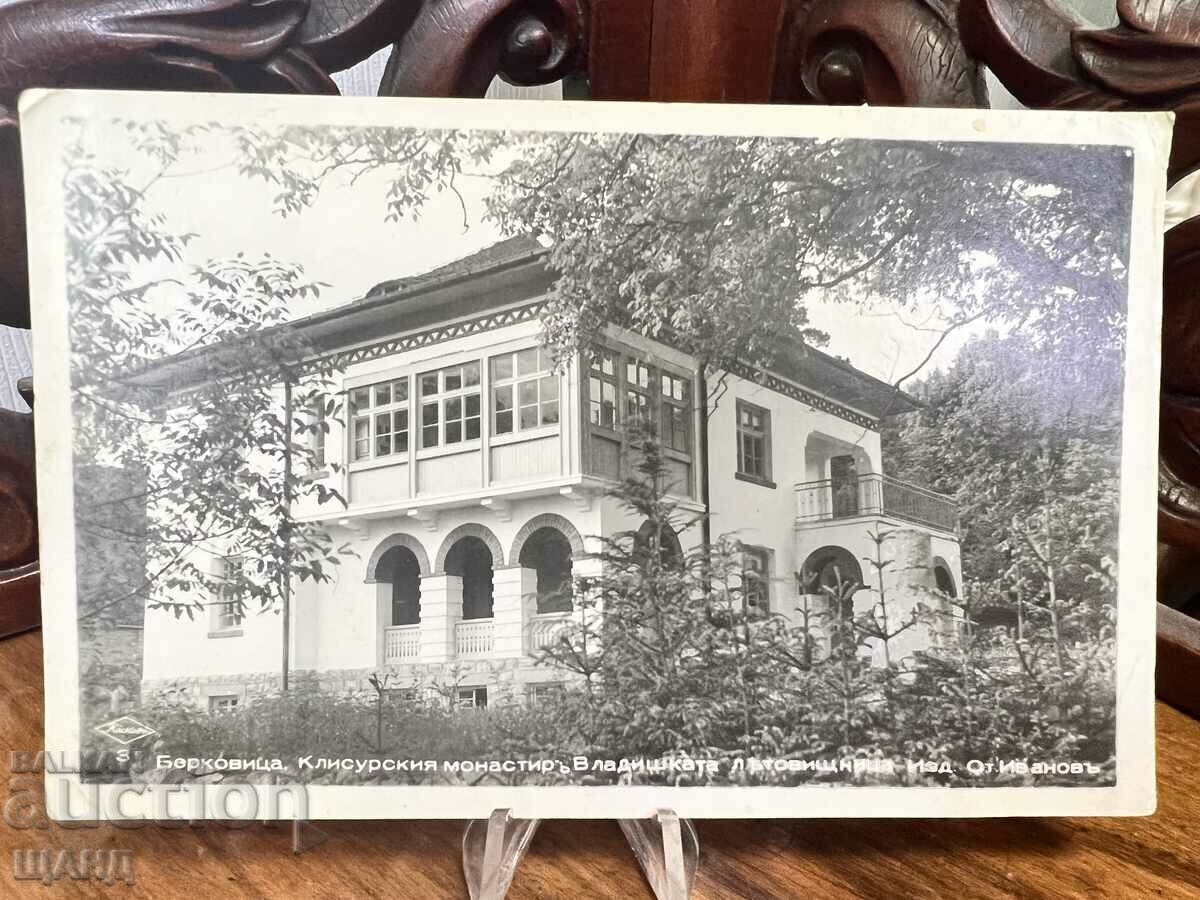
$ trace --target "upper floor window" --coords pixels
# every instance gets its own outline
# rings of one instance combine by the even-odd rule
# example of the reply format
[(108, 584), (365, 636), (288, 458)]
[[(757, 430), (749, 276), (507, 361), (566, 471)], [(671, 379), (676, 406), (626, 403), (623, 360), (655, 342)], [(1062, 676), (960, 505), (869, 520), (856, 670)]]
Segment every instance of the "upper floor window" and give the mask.
[(490, 372), (493, 406), (493, 434), (502, 435), (557, 424), (559, 420), (559, 376), (552, 371), (552, 358), (547, 350), (539, 346), (493, 357), (490, 362)]
[(352, 460), (358, 460), (385, 457), (390, 455), (407, 453), (409, 445), (409, 380), (406, 378), (353, 389), (349, 391), (352, 437)]
[(421, 448), (429, 448), (441, 445), (449, 446), (480, 438), (481, 405), (480, 390), (480, 362), (473, 360), (419, 375), (420, 404)]
[(661, 376), (661, 408), (660, 439), (664, 447), (683, 453), (689, 453), (691, 432), (690, 423), (691, 399), (690, 380), (663, 372)]
[(618, 374), (616, 356), (608, 351), (601, 350), (594, 353), (591, 360), (589, 380), (589, 397), (590, 419), (592, 424), (615, 430), (618, 424), (617, 407)]
[(737, 429), (737, 470), (739, 474), (759, 481), (770, 482), (770, 446), (771, 440), (769, 411), (740, 400), (736, 403)]
[(625, 423), (638, 421), (650, 423), (652, 373), (649, 366), (639, 361), (630, 359), (625, 363)]
[(310, 435), (311, 464), (314, 469), (323, 469), (326, 463), (326, 399), (324, 395), (320, 395), (312, 402), (310, 414), (314, 428)]
[(591, 424), (614, 430), (635, 421), (656, 425), (658, 440), (667, 449), (686, 454), (690, 452), (692, 399), (691, 382), (688, 378), (657, 369), (638, 359), (621, 356), (608, 350), (598, 349), (592, 355), (589, 376), (589, 414)]

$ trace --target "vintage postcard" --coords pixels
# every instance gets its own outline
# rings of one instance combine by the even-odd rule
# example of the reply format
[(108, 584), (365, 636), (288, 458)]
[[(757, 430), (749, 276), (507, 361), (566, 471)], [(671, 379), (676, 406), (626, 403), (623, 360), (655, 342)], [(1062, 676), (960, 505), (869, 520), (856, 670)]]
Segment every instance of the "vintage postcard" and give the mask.
[(257, 97), (62, 91), (25, 94), (20, 112), (31, 228), (50, 804), (61, 817), (234, 817), (479, 817), (506, 807), (519, 817), (642, 817), (664, 807), (690, 817), (957, 816), (1149, 813), (1154, 807), (1153, 719), (1155, 502), (1162, 209), (1171, 116), (1165, 115)]

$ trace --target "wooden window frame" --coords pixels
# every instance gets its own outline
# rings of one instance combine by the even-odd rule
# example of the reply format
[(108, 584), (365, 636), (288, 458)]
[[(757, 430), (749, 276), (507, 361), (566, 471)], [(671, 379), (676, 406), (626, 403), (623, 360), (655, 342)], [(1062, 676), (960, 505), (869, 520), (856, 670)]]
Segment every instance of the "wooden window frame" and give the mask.
[[(415, 403), (417, 418), (418, 450), (436, 450), (442, 448), (470, 448), (482, 441), (484, 416), (483, 406), (484, 359), (473, 358), (417, 373), (414, 387), (418, 395)], [(460, 423), (459, 437), (452, 441), (447, 440), (447, 421)], [(460, 415), (449, 421), (447, 414), (448, 405), (456, 400), (460, 401)], [(437, 409), (437, 422), (427, 426), (424, 412), (428, 406)], [(447, 375), (458, 369), (460, 381), (457, 388), (447, 388)], [(436, 393), (426, 393), (424, 380), (431, 376), (436, 378), (437, 389)], [(430, 427), (436, 427), (438, 437), (436, 443), (426, 443), (426, 430)], [(471, 396), (476, 397), (477, 409), (474, 415), (467, 415), (467, 405)], [(473, 383), (468, 382), (466, 371), (473, 366), (477, 375)], [(476, 435), (468, 437), (468, 422), (476, 421)]]
[[(739, 398), (735, 404), (735, 430), (736, 452), (735, 475), (737, 479), (764, 487), (775, 488), (776, 484), (773, 480), (772, 423), (770, 410)], [(761, 434), (757, 435), (762, 441), (762, 474), (746, 471), (743, 438), (743, 434), (747, 433), (742, 421), (744, 412), (761, 415), (762, 421)]]
[[(349, 448), (350, 462), (357, 463), (380, 459), (406, 458), (412, 441), (412, 386), (408, 374), (399, 377), (350, 388), (346, 391), (349, 426)], [(378, 439), (381, 435), (378, 429), (378, 419), (386, 414), (389, 419), (389, 450), (385, 453), (379, 453)], [(387, 404), (378, 402), (379, 389), (386, 386), (389, 392)], [(367, 392), (367, 404), (361, 407), (355, 400), (355, 395), (360, 392)], [(361, 421), (366, 423), (367, 429), (365, 438), (358, 437), (358, 425)], [(367, 454), (359, 455), (358, 444), (365, 440), (367, 444)], [(397, 428), (397, 417), (403, 413), (404, 428)], [(404, 435), (404, 448), (398, 448), (397, 435)], [(397, 401), (398, 388), (403, 390), (404, 398)]]
[[(667, 445), (658, 434), (659, 445), (664, 458), (686, 464), (689, 470), (687, 493), (679, 495), (694, 500), (698, 491), (699, 463), (695, 453), (695, 431), (697, 418), (694, 413), (696, 373), (682, 366), (659, 359), (619, 341), (602, 341), (580, 355), (580, 370), (587, 376), (580, 379), (579, 395), (585, 459), (591, 442), (597, 438), (620, 443), (620, 459), (626, 460), (630, 443), (628, 432), (628, 397), (631, 392), (646, 397), (648, 417), (660, 430), (664, 405), (661, 378), (666, 375), (685, 384), (687, 399), (680, 402), (687, 412), (688, 451), (681, 451)], [(614, 427), (593, 422), (591, 382), (593, 378), (612, 384), (614, 391)], [(628, 383), (628, 367), (632, 364), (646, 367), (646, 385)], [(601, 367), (598, 375), (593, 362), (600, 354), (613, 360), (613, 373), (607, 376)]]
[[(490, 436), (506, 438), (512, 435), (525, 434), (560, 427), (562, 415), (562, 387), (560, 375), (554, 371), (552, 359), (548, 350), (541, 346), (521, 348), (492, 356), (488, 359)], [(535, 369), (522, 373), (519, 368), (522, 355), (535, 352)], [(522, 385), (533, 384), (535, 395), (533, 404), (521, 402)], [(499, 408), (497, 394), (506, 389), (510, 395), (510, 407), (504, 411)], [(512, 371), (508, 376), (499, 376), (496, 371), (497, 362), (507, 359)], [(528, 426), (522, 423), (522, 411), (533, 407), (536, 420)], [(511, 419), (508, 429), (502, 431), (499, 420), (501, 413), (509, 413)], [(554, 421), (544, 422), (545, 412), (552, 404), (554, 409)]]

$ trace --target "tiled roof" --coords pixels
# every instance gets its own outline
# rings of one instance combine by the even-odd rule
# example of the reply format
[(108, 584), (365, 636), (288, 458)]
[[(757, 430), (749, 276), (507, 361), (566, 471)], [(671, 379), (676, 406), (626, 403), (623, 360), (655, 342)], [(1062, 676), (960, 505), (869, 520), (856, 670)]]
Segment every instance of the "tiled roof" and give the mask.
[(30, 376), (32, 372), (31, 334), (28, 330), (11, 328), (0, 324), (0, 408), (12, 409), (27, 413), (30, 409), (17, 392), (17, 378)]

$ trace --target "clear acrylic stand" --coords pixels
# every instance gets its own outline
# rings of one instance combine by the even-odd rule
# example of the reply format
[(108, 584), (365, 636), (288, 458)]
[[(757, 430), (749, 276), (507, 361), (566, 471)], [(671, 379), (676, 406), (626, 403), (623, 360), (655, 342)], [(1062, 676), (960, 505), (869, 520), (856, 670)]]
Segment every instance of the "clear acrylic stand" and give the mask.
[[(698, 838), (690, 820), (679, 818), (672, 810), (659, 810), (653, 819), (619, 820), (619, 824), (658, 900), (688, 900), (698, 864)], [(472, 820), (466, 827), (463, 839), (463, 870), (471, 900), (503, 900), (520, 862), (524, 856), (540, 823), (537, 819), (514, 819), (507, 808), (493, 811), (488, 820)]]
[(679, 818), (673, 810), (658, 810), (655, 818), (619, 820), (619, 824), (658, 900), (685, 900), (689, 897), (697, 868), (699, 847), (697, 834), (690, 820)]

